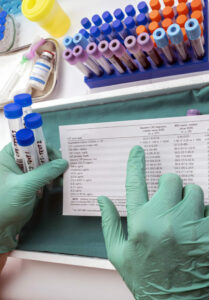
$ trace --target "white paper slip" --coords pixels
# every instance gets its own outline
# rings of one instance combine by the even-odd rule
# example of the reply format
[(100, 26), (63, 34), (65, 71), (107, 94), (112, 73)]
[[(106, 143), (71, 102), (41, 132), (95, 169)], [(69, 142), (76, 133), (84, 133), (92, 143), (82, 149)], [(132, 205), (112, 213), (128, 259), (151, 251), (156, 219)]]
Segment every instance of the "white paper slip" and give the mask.
[(180, 175), (184, 184), (193, 183), (200, 185), (204, 191), (205, 199), (205, 203), (209, 203), (209, 115), (201, 116), (169, 118), (103, 123), (79, 125), (65, 126), (60, 126), (60, 134), (62, 153), (64, 159), (68, 160), (69, 164), (69, 168), (64, 175), (64, 194), (63, 215), (70, 215), (95, 216), (100, 216), (99, 207), (97, 203), (97, 197), (101, 195), (109, 197), (115, 204), (119, 211), (121, 216), (126, 216), (126, 196), (125, 192), (126, 166), (129, 153), (132, 147), (136, 145), (140, 145), (144, 148), (146, 156), (146, 169), (148, 189), (150, 198), (156, 192), (159, 178), (162, 174), (170, 172)]

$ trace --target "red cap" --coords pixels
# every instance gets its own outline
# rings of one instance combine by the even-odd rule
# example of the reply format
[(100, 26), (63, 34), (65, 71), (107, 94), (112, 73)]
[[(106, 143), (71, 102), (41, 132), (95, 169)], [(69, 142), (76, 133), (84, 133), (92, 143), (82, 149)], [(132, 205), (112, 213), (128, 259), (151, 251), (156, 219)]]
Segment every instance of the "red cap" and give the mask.
[(159, 23), (155, 21), (154, 21), (150, 23), (148, 27), (149, 30), (152, 35), (154, 31), (158, 28), (159, 28)]
[(178, 15), (183, 15), (181, 14), (186, 15), (188, 14), (188, 8), (186, 4), (184, 3), (180, 3), (177, 7), (177, 11)]
[(174, 0), (163, 0), (165, 6), (170, 6), (170, 7), (174, 6)]
[(152, 10), (149, 14), (149, 16), (152, 22), (153, 21), (160, 22), (161, 20), (161, 16), (158, 10)]
[(145, 26), (143, 25), (141, 25), (137, 27), (136, 30), (137, 35), (140, 35), (142, 33), (147, 32), (147, 30)]
[(191, 7), (192, 11), (199, 10), (201, 11), (202, 9), (202, 4), (201, 0), (193, 0), (191, 3)]
[(161, 9), (161, 5), (159, 1), (160, 0), (151, 0), (149, 4), (150, 4), (150, 7), (154, 10), (160, 10)]
[(164, 30), (167, 31), (168, 27), (173, 24), (172, 20), (169, 18), (167, 18), (163, 20), (161, 24)]
[(185, 15), (180, 15), (176, 18), (176, 22), (180, 27), (184, 27), (185, 24), (187, 20), (187, 16)]
[(168, 6), (167, 6), (163, 9), (163, 14), (164, 18), (171, 18), (171, 20), (174, 16), (174, 13), (172, 7)]
[(191, 17), (192, 18), (197, 19), (200, 25), (203, 21), (203, 16), (202, 11), (196, 10), (192, 12)]

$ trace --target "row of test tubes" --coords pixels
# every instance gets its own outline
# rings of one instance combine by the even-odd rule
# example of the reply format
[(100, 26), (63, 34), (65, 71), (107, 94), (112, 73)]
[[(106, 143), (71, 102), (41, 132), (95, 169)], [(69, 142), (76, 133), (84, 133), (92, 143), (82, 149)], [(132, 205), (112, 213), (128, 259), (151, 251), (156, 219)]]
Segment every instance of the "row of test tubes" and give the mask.
[(16, 163), (23, 172), (28, 172), (49, 161), (45, 140), (42, 128), (43, 121), (41, 115), (37, 113), (32, 113), (32, 99), (30, 94), (19, 94), (14, 97), (14, 103), (11, 103), (4, 106), (4, 114), (8, 121), (12, 145), (15, 159)]
[[(120, 9), (116, 9), (113, 14), (115, 18), (107, 11), (102, 14), (102, 18), (98, 15), (92, 16), (93, 27), (90, 20), (86, 18), (81, 19), (81, 23), (84, 28), (77, 34), (73, 37), (67, 36), (64, 40), (64, 45), (67, 49), (64, 52), (63, 57), (69, 63), (76, 66), (87, 78), (93, 75), (100, 76), (105, 73), (110, 74), (117, 70), (120, 74), (128, 71), (134, 72), (138, 70), (148, 69), (151, 65), (157, 67), (161, 66), (164, 62), (170, 64), (180, 60), (184, 62), (190, 59), (189, 51), (188, 47), (191, 45), (196, 58), (201, 60), (205, 53), (204, 48), (203, 25), (203, 11), (204, 4), (199, 0), (192, 0), (191, 4), (181, 1), (175, 8), (173, 0), (164, 0), (165, 8), (161, 9), (161, 5), (159, 0), (150, 0), (150, 9), (144, 0), (138, 4), (137, 8), (140, 13), (136, 14), (136, 9), (131, 5), (126, 6), (125, 13)], [(159, 16), (155, 21), (155, 15)], [(162, 59), (161, 53), (164, 54)], [(182, 7), (186, 7), (185, 11)]]

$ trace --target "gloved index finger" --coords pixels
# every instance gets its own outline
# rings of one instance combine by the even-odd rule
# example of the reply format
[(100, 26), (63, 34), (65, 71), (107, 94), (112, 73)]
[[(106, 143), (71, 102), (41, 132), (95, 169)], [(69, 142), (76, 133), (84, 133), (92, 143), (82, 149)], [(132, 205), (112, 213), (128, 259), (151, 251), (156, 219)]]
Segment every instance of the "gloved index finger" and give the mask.
[(138, 208), (142, 205), (148, 201), (148, 194), (146, 181), (145, 160), (145, 156), (144, 151), (140, 146), (136, 146), (130, 151), (127, 167), (126, 188), (127, 208), (127, 212), (128, 216), (135, 213), (137, 209)]

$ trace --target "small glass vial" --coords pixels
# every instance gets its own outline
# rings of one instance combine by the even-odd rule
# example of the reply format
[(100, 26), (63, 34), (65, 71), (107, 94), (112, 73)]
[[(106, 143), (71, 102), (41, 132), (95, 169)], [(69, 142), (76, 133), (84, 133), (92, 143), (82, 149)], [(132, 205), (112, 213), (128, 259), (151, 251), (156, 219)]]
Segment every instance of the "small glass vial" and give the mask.
[(29, 81), (29, 85), (33, 88), (37, 90), (43, 91), (45, 88), (51, 72), (53, 67), (53, 65), (54, 53), (44, 50), (41, 55), (39, 59), (35, 63), (31, 73)]

